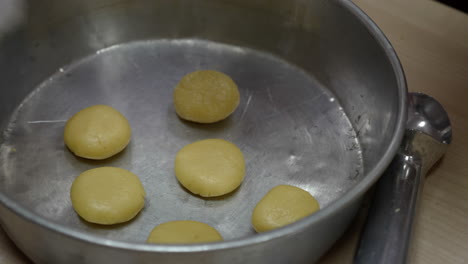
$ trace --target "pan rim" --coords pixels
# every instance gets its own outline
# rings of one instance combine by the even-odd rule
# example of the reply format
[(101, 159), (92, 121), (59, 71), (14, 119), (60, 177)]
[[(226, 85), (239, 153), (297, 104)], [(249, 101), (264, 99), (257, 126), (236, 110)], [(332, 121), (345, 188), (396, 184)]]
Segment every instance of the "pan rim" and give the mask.
[(154, 253), (191, 253), (213, 251), (245, 247), (280, 238), (286, 235), (297, 233), (314, 223), (322, 221), (333, 215), (337, 211), (341, 210), (361, 197), (379, 178), (390, 163), (399, 148), (405, 129), (407, 110), (407, 87), (406, 80), (402, 66), (394, 49), (389, 41), (383, 33), (373, 21), (357, 6), (352, 2), (348, 0), (337, 0), (336, 2), (354, 15), (362, 24), (380, 45), (384, 50), (385, 54), (391, 65), (396, 79), (399, 99), (399, 103), (395, 130), (388, 146), (380, 160), (372, 170), (368, 172), (364, 178), (355, 186), (340, 198), (325, 208), (316, 213), (297, 222), (279, 229), (247, 237), (234, 239), (222, 242), (191, 245), (162, 245), (119, 241), (105, 238), (92, 234), (82, 232), (77, 229), (66, 227), (58, 223), (53, 222), (32, 212), (15, 202), (4, 194), (0, 192), (0, 203), (13, 213), (27, 221), (54, 232), (72, 239), (82, 241), (104, 247), (109, 247), (127, 250)]

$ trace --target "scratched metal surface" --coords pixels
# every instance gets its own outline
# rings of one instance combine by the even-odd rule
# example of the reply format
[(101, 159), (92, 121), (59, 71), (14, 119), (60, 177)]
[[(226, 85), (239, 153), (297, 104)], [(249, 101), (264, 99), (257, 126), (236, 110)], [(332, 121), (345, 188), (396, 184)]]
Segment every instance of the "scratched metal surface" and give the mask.
[[(198, 40), (186, 39), (182, 40), (162, 40), (130, 43), (105, 49), (59, 70), (30, 94), (17, 109), (5, 134), (5, 140), (0, 150), (0, 191), (5, 193), (23, 206), (48, 219), (67, 226), (118, 240), (133, 241), (144, 241), (152, 228), (159, 223), (172, 220), (188, 219), (206, 222), (219, 230), (225, 239), (236, 238), (254, 234), (250, 221), (251, 211), (260, 198), (271, 188), (279, 184), (289, 184), (301, 187), (313, 194), (324, 208), (340, 197), (358, 181), (362, 174), (362, 159), (360, 146), (349, 120), (333, 95), (310, 75), (299, 68), (271, 55), (249, 49)], [(145, 209), (130, 223), (105, 228), (85, 223), (73, 212), (69, 197), (69, 189), (75, 177), (82, 172), (100, 166), (116, 166), (130, 170), (140, 177), (147, 192)], [(173, 162), (176, 152), (186, 144), (205, 138), (222, 138), (233, 142), (239, 146), (246, 158), (247, 174), (241, 187), (233, 193), (220, 198), (204, 199), (190, 194), (179, 185), (173, 173)], [(64, 146), (62, 135), (65, 121), (78, 110), (94, 104), (108, 104), (122, 112), (130, 121), (133, 133), (131, 143), (123, 153), (104, 161), (91, 161), (75, 157)], [(241, 105), (230, 118), (216, 124), (199, 125), (182, 121), (176, 116), (172, 104), (172, 89), (184, 74), (198, 69), (215, 69), (230, 75), (238, 85), (241, 93)]]

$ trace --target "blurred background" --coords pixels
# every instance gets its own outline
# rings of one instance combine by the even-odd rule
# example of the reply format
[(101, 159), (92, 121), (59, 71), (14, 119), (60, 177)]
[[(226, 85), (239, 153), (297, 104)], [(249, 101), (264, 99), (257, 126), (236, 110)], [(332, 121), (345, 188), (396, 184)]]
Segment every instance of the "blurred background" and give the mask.
[(457, 9), (466, 13), (468, 13), (468, 1), (466, 0), (438, 0), (438, 2), (442, 3)]

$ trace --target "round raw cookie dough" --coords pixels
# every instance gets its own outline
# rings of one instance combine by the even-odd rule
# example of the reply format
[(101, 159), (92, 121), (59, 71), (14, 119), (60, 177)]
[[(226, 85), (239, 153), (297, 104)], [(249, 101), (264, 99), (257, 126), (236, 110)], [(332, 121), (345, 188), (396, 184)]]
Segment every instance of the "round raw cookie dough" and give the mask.
[(113, 167), (102, 167), (85, 171), (76, 178), (72, 185), (70, 194), (73, 207), (78, 214), (84, 219), (89, 222), (100, 224), (108, 225), (120, 223), (128, 221), (135, 217), (144, 206), (145, 191), (138, 177), (134, 174), (124, 169)]
[(263, 232), (268, 231), (288, 225), (301, 219), (319, 210), (320, 209), (319, 204), (315, 198), (311, 194), (306, 191), (296, 187), (287, 185), (280, 185), (271, 189), (258, 203), (254, 209), (252, 216), (252, 225), (257, 232)]
[(239, 92), (237, 86), (231, 78), (225, 74), (217, 71), (209, 70), (200, 70), (188, 74), (183, 77), (177, 85), (174, 92), (174, 103), (177, 114), (183, 119), (200, 123), (213, 123), (224, 119), (234, 112), (239, 104), (240, 98)]
[(122, 151), (129, 143), (131, 136), (131, 129), (128, 120), (122, 114), (112, 107), (105, 105), (95, 105), (83, 109), (75, 114), (67, 121), (64, 132), (64, 141), (68, 148), (76, 155), (85, 158), (99, 160), (108, 158)]
[(243, 155), (238, 147), (227, 141), (219, 139), (208, 139), (195, 142), (188, 145), (181, 149), (177, 154), (175, 160), (175, 174), (179, 182), (192, 193), (205, 197), (221, 196), (234, 190), (241, 184), (245, 175), (245, 163)]
[(164, 223), (157, 226), (152, 230), (147, 240), (148, 243), (171, 244), (183, 244), (206, 243), (220, 241), (224, 240), (216, 229), (207, 224), (195, 221), (185, 220), (187, 221), (173, 221)]

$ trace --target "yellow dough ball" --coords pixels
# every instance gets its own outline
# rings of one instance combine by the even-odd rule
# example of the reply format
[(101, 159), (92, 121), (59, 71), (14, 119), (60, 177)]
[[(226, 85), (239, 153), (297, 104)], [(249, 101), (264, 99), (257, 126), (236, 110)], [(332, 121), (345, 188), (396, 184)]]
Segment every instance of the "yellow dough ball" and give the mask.
[(219, 139), (208, 139), (195, 142), (184, 147), (177, 154), (175, 160), (175, 174), (179, 182), (186, 188), (193, 193), (205, 197), (210, 197), (223, 195), (236, 189), (241, 183), (245, 175), (245, 163), (243, 155), (238, 147), (227, 141)]
[(131, 129), (128, 120), (119, 112), (110, 106), (102, 105), (96, 105), (81, 110), (67, 121), (64, 132), (64, 141), (68, 148), (76, 155), (85, 158), (99, 160), (108, 158), (122, 151), (129, 143), (131, 136)]
[(319, 210), (320, 209), (319, 204), (315, 198), (308, 192), (296, 187), (287, 185), (280, 185), (271, 189), (258, 203), (254, 209), (252, 216), (252, 222), (254, 229), (258, 232), (263, 232), (268, 231), (288, 225), (301, 219)]
[(164, 223), (157, 226), (152, 230), (147, 240), (148, 243), (171, 244), (183, 244), (206, 243), (211, 242), (222, 241), (223, 239), (217, 230), (207, 224), (195, 221), (190, 221), (173, 221)]
[(134, 174), (124, 169), (113, 167), (102, 167), (85, 171), (76, 178), (72, 185), (70, 194), (73, 207), (78, 214), (84, 219), (89, 222), (100, 224), (108, 225), (120, 223), (128, 221), (135, 217), (144, 206), (145, 191), (138, 177)]
[(190, 73), (184, 76), (177, 85), (174, 92), (174, 103), (177, 114), (182, 118), (191, 121), (201, 123), (213, 123), (224, 119), (234, 112), (238, 105), (240, 100), (240, 96), (237, 86), (230, 77), (220, 72), (211, 70), (202, 70)]

